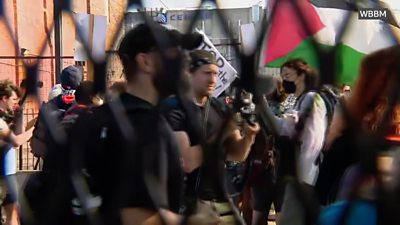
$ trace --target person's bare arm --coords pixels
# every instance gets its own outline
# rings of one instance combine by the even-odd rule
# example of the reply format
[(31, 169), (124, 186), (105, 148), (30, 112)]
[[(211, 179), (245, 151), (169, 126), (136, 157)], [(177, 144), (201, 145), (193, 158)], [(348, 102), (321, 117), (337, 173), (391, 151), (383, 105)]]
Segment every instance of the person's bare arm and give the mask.
[(27, 142), (32, 136), (33, 128), (29, 129), (29, 130), (22, 133), (18, 135), (15, 135), (14, 133), (9, 127), (4, 120), (0, 120), (0, 137), (3, 141), (8, 142), (14, 146), (14, 147), (18, 147), (23, 144)]
[(18, 135), (15, 135), (12, 131), (10, 134), (10, 139), (12, 145), (13, 143), (14, 147), (18, 147), (27, 142), (31, 139), (33, 131), (34, 128), (32, 126), (30, 129)]
[(243, 127), (243, 136), (240, 132), (239, 129), (233, 129), (233, 130), (228, 136), (224, 142), (224, 145), (227, 150), (227, 155), (226, 160), (229, 161), (245, 161), (248, 156), (250, 152), (252, 146), (255, 140), (256, 135), (258, 132), (260, 128), (258, 123), (254, 124), (255, 125), (250, 125), (246, 122)]

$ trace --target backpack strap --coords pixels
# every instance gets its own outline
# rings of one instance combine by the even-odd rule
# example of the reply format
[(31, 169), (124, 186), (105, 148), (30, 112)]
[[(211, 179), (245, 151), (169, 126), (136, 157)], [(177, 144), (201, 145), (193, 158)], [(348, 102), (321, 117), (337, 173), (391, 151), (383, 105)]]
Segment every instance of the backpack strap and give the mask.
[[(301, 132), (303, 131), (306, 119), (309, 117), (314, 106), (315, 100), (316, 95), (313, 95), (313, 99), (306, 107), (304, 112), (300, 118), (299, 117), (299, 121), (295, 127), (296, 131), (298, 132), (298, 136), (300, 136)], [(305, 93), (300, 96), (299, 97), (295, 105), (296, 106), (303, 104), (305, 97), (311, 92), (307, 92), (307, 93)], [(317, 92), (313, 92), (316, 93), (317, 95)]]
[(334, 95), (330, 93), (328, 93), (325, 91), (320, 91), (318, 92), (317, 92), (321, 97), (323, 100), (324, 101), (327, 112), (328, 121), (328, 125), (330, 124), (333, 118), (333, 116), (335, 108), (337, 101), (336, 96), (332, 96)]

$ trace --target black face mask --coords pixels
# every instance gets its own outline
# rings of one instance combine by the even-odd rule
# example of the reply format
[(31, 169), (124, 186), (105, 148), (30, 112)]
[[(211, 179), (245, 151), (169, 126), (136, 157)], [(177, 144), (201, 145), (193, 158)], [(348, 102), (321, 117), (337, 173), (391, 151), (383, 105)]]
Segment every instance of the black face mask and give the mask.
[(296, 92), (296, 87), (295, 83), (291, 81), (283, 80), (283, 81), (282, 85), (286, 93), (291, 94)]

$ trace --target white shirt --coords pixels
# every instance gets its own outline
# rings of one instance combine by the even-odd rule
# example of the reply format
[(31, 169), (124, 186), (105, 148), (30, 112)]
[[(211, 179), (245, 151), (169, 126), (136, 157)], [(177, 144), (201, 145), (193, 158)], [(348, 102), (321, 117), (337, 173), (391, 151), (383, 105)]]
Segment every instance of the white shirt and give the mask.
[[(295, 137), (296, 133), (296, 125), (302, 117), (306, 118), (303, 130), (299, 137), (299, 141), (301, 141), (300, 151), (297, 155), (297, 167), (299, 180), (311, 185), (315, 185), (319, 170), (319, 166), (315, 165), (315, 161), (319, 155), (324, 143), (326, 129), (328, 125), (327, 114), (327, 110), (324, 102), (321, 96), (314, 92), (310, 92), (299, 98), (295, 105), (293, 112), (287, 115), (281, 120), (280, 133), (283, 136)], [(311, 106), (311, 109), (307, 108)]]

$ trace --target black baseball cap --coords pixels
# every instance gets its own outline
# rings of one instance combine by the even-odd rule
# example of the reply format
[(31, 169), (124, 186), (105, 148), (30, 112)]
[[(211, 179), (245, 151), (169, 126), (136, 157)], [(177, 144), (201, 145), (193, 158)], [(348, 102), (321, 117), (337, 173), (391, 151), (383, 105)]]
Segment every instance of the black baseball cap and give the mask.
[(170, 29), (157, 23), (153, 23), (151, 27), (149, 24), (141, 23), (136, 26), (132, 29), (125, 35), (120, 43), (118, 50), (119, 57), (127, 57), (131, 58), (136, 56), (139, 53), (145, 53), (150, 51), (155, 50), (159, 47), (156, 36), (154, 35), (160, 35), (160, 37), (166, 39), (163, 47), (169, 48), (174, 47), (181, 47), (188, 50), (191, 50), (198, 47), (202, 42), (203, 38), (200, 34), (196, 33), (190, 34), (182, 34), (178, 31), (174, 29)]
[(83, 75), (81, 69), (77, 68), (76, 66), (70, 65), (62, 70), (60, 78), (61, 82), (61, 86), (65, 89), (73, 89), (75, 90), (80, 84), (83, 78)]
[(121, 56), (127, 57), (131, 58), (136, 56), (139, 53), (144, 53), (149, 52), (158, 48), (158, 43), (155, 35), (159, 34), (160, 35), (165, 35), (168, 39), (166, 42), (167, 46), (164, 47), (178, 47), (178, 37), (176, 32), (172, 32), (160, 25), (156, 24), (152, 27), (154, 30), (153, 32), (149, 25), (145, 24), (139, 24), (128, 32), (123, 38), (119, 46), (118, 53)]

